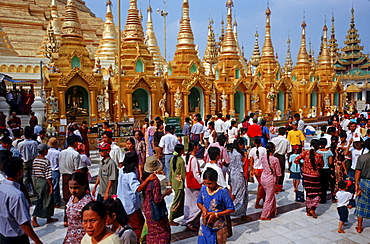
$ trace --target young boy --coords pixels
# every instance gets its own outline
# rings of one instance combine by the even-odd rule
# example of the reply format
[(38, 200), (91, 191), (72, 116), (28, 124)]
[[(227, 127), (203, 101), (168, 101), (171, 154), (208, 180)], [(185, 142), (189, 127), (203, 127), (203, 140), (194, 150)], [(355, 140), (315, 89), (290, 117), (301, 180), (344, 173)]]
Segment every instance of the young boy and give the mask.
[(345, 182), (341, 180), (338, 184), (338, 188), (341, 190), (336, 193), (337, 203), (337, 209), (339, 217), (338, 233), (345, 233), (344, 229), (343, 231), (343, 226), (345, 222), (348, 222), (348, 215), (349, 213), (347, 205), (348, 205), (353, 196), (351, 193), (346, 191), (347, 190), (347, 186)]
[(227, 184), (224, 176), (222, 170), (217, 163), (220, 157), (220, 149), (217, 147), (211, 147), (209, 148), (208, 149), (208, 153), (210, 160), (211, 161), (205, 164), (204, 170), (202, 174), (202, 179), (204, 173), (207, 168), (211, 168), (217, 171), (218, 177), (217, 184), (222, 187), (224, 188), (228, 188), (228, 184)]
[(117, 184), (118, 171), (115, 162), (111, 159), (109, 155), (111, 148), (110, 144), (104, 143), (99, 146), (99, 151), (101, 158), (102, 156), (102, 161), (99, 170), (98, 176), (93, 190), (91, 195), (95, 196), (97, 186), (100, 184), (99, 191), (96, 200), (100, 202), (107, 199), (112, 195), (116, 194)]
[(298, 149), (299, 151), (299, 146), (295, 145), (292, 147), (293, 153), (294, 154), (291, 154), (288, 161), (291, 166), (290, 169), (290, 179), (293, 179), (294, 192), (297, 192), (300, 182), (301, 178), (302, 180), (301, 172), (301, 168), (300, 164), (298, 164), (294, 163), (295, 158), (299, 156)]

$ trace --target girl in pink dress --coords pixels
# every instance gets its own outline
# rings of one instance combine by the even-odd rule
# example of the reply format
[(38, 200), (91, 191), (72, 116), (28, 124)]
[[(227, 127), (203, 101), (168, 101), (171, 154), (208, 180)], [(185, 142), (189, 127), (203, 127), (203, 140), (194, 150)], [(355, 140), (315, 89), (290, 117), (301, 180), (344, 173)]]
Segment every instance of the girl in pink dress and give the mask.
[(263, 220), (271, 220), (271, 218), (276, 217), (277, 213), (277, 208), (275, 195), (276, 191), (277, 177), (282, 175), (280, 166), (279, 161), (276, 157), (273, 156), (275, 150), (275, 146), (272, 142), (268, 142), (266, 147), (267, 151), (267, 155), (261, 158), (261, 162), (263, 167), (263, 171), (261, 177), (261, 184), (266, 194), (265, 199), (263, 206), (263, 210), (260, 219)]
[(69, 200), (66, 206), (66, 213), (68, 220), (68, 228), (66, 236), (63, 243), (66, 244), (73, 244), (80, 243), (82, 239), (86, 232), (82, 224), (81, 217), (81, 213), (82, 209), (85, 205), (93, 200), (89, 194), (86, 194), (85, 185), (87, 184), (85, 175), (81, 172), (77, 172), (72, 174), (69, 180), (69, 188), (72, 195)]

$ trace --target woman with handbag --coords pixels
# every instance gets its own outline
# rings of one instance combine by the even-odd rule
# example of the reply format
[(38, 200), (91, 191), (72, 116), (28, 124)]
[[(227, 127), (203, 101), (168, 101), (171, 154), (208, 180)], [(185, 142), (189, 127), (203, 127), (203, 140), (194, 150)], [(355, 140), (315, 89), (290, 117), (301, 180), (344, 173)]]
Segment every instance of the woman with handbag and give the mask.
[(182, 223), (183, 226), (187, 226), (189, 229), (194, 231), (199, 229), (200, 223), (201, 210), (196, 206), (196, 204), (202, 183), (200, 167), (199, 163), (196, 157), (196, 154), (198, 150), (198, 142), (194, 141), (189, 141), (189, 148), (188, 152), (186, 156), (186, 171), (185, 188), (184, 215)]
[(162, 169), (162, 163), (158, 160), (156, 156), (146, 157), (146, 162), (144, 166), (143, 182), (138, 189), (138, 191), (143, 191), (144, 195), (144, 200), (142, 204), (144, 213), (146, 220), (148, 230), (148, 234), (146, 236), (146, 244), (169, 244), (171, 240), (171, 231), (167, 211), (166, 204), (163, 197), (170, 195), (173, 191), (171, 189), (167, 189), (163, 195), (161, 193), (161, 189), (160, 182), (155, 173)]
[(233, 146), (230, 153), (230, 166), (229, 164), (231, 178), (232, 194), (234, 198), (233, 202), (235, 207), (235, 211), (231, 216), (241, 217), (241, 220), (247, 220), (251, 217), (246, 216), (248, 201), (248, 187), (246, 179), (244, 175), (244, 168), (243, 170), (244, 163), (243, 159), (245, 155), (243, 150), (244, 146), (244, 140), (239, 137), (234, 141)]
[(184, 145), (180, 144), (176, 144), (174, 151), (173, 156), (170, 161), (170, 181), (167, 185), (171, 186), (175, 193), (174, 199), (171, 206), (170, 211), (170, 218), (169, 216), (170, 225), (174, 226), (178, 226), (180, 224), (173, 221), (175, 220), (173, 219), (183, 216), (184, 212), (184, 193), (185, 171), (185, 164), (182, 156), (184, 152)]

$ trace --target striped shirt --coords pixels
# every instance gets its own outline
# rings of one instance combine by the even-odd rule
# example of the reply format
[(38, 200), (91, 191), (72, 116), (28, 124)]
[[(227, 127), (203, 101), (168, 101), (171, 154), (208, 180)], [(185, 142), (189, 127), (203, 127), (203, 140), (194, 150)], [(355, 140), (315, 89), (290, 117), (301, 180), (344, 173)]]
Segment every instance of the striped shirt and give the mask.
[(46, 159), (42, 159), (36, 158), (33, 162), (33, 176), (37, 178), (41, 177), (47, 179), (51, 179), (52, 177), (52, 172), (49, 160), (45, 158)]

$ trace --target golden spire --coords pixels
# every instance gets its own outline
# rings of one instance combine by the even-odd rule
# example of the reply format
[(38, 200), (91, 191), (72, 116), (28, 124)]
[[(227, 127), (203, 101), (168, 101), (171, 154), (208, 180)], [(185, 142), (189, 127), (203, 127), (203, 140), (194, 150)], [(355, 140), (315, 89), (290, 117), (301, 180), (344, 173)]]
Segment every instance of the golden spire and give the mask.
[(164, 65), (165, 63), (164, 58), (161, 56), (160, 49), (158, 46), (158, 43), (155, 35), (152, 18), (152, 8), (149, 1), (149, 4), (147, 10), (147, 18), (146, 31), (145, 42), (150, 52), (153, 55), (154, 63)]
[(239, 59), (242, 65), (244, 70), (247, 71), (247, 65), (246, 60), (244, 56), (244, 51), (241, 50), (238, 39), (237, 26), (237, 24), (236, 17), (234, 17), (233, 29), (233, 33), (236, 44), (236, 50), (238, 54), (239, 58)]
[(1, 23), (0, 24), (0, 56), (19, 56), (17, 52), (15, 51), (8, 38), (7, 34), (3, 31)]
[(110, 0), (107, 0), (106, 5), (106, 20), (104, 24), (103, 36), (101, 40), (100, 41), (98, 49), (95, 55), (95, 59), (106, 60), (115, 60), (115, 53), (117, 49), (117, 33), (116, 28), (114, 24), (112, 10), (112, 4)]
[(213, 25), (214, 21), (211, 19), (209, 20), (208, 31), (208, 36), (206, 49), (204, 53), (203, 62), (207, 63), (208, 66), (209, 64), (209, 75), (212, 75), (213, 71), (213, 65), (217, 63), (218, 59), (218, 46), (216, 42), (214, 33), (212, 25)]
[(265, 28), (266, 30), (264, 44), (262, 50), (262, 59), (267, 57), (272, 58), (274, 58), (275, 57), (274, 52), (274, 50), (271, 39), (271, 30), (270, 19), (271, 11), (268, 5), (265, 13), (266, 15), (266, 26)]
[(236, 41), (234, 37), (232, 19), (232, 8), (234, 5), (232, 0), (227, 0), (226, 6), (228, 9), (227, 21), (227, 25), (226, 34), (222, 43), (221, 56), (226, 55), (237, 55), (238, 53), (237, 49), (237, 45)]
[(321, 55), (319, 57), (319, 65), (329, 65), (331, 64), (330, 59), (329, 50), (328, 52), (327, 43), (327, 33), (328, 27), (327, 29), (326, 23), (323, 28), (323, 43)]
[(65, 37), (81, 37), (82, 39), (83, 34), (81, 29), (81, 25), (79, 21), (77, 13), (77, 9), (75, 5), (74, 0), (67, 0), (66, 9), (66, 13), (62, 28), (62, 36)]
[(220, 45), (221, 45), (223, 40), (224, 40), (225, 31), (224, 26), (224, 21), (223, 16), (222, 14), (221, 27), (221, 34), (219, 38)]
[(301, 45), (300, 48), (297, 59), (297, 64), (304, 63), (309, 63), (309, 56), (306, 49), (306, 26), (307, 26), (305, 21), (303, 18), (303, 21), (301, 25), (302, 29)]
[(255, 66), (255, 67), (259, 65), (259, 62), (261, 58), (260, 53), (260, 51), (258, 41), (259, 34), (258, 33), (258, 27), (256, 27), (255, 39), (255, 43), (253, 53), (250, 61), (251, 65)]
[(183, 0), (182, 11), (182, 17), (180, 21), (180, 29), (178, 35), (178, 45), (188, 45), (188, 48), (184, 48), (187, 49), (195, 49), (194, 42), (194, 38), (192, 30), (190, 23), (189, 12), (189, 4), (188, 0)]
[(286, 60), (284, 65), (286, 70), (288, 73), (292, 71), (293, 67), (293, 62), (291, 56), (291, 49), (290, 45), (291, 43), (290, 36), (288, 36), (287, 45), (287, 51)]
[(331, 32), (331, 37), (329, 41), (329, 47), (331, 63), (333, 64), (335, 59), (338, 54), (338, 48), (337, 39), (335, 37), (335, 27), (334, 23), (335, 21), (333, 13), (332, 16), (332, 20), (331, 18), (332, 23)]
[(139, 11), (137, 7), (137, 0), (130, 0), (130, 5), (128, 10), (128, 14), (126, 24), (124, 30), (124, 39), (125, 41), (130, 40), (135, 40), (144, 41), (144, 35), (142, 26), (141, 21), (139, 15)]
[(57, 5), (57, 1), (56, 0), (52, 0), (50, 8), (51, 16), (51, 21), (54, 32), (55, 35), (60, 38), (61, 32), (61, 28), (62, 24), (60, 19), (59, 17)]

